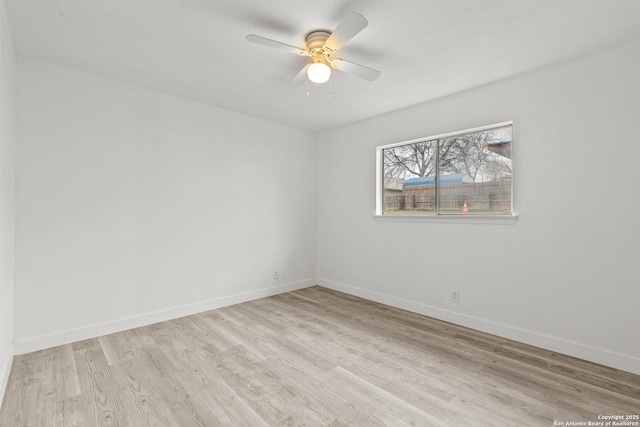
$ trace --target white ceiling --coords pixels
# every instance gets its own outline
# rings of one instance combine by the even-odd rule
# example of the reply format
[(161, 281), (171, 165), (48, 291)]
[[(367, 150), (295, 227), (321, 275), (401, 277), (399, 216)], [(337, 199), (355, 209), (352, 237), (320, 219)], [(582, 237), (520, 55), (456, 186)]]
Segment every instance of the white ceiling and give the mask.
[[(322, 0), (5, 0), (16, 54), (92, 74), (312, 131), (319, 131), (413, 105), (640, 37), (640, 0)], [(359, 12), (368, 19), (369, 25), (340, 51), (338, 56), (382, 71), (381, 78), (371, 83), (337, 71), (330, 80), (333, 97), (329, 99), (329, 85), (309, 85), (310, 96), (306, 96), (306, 86), (289, 86), (289, 81), (304, 65), (305, 59), (289, 53), (246, 42), (245, 35), (252, 33), (304, 48), (305, 35), (316, 29), (333, 30), (349, 10)]]

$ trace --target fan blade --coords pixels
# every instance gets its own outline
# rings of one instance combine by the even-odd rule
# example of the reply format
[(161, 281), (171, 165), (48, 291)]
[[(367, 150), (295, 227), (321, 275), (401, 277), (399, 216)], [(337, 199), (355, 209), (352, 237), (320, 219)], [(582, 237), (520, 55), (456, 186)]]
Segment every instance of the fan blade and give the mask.
[(341, 59), (334, 60), (335, 68), (339, 70), (353, 75), (371, 82), (376, 80), (381, 74), (381, 72), (377, 70), (358, 64), (348, 61)]
[(299, 86), (300, 85), (305, 81), (307, 77), (307, 72), (306, 74), (307, 69), (310, 64), (306, 64), (301, 70), (289, 83), (289, 85), (295, 86)]
[(246, 40), (249, 42), (258, 44), (286, 51), (300, 55), (305, 55), (307, 54), (306, 50), (290, 45), (280, 42), (259, 36), (252, 34), (246, 35)]
[(333, 32), (330, 37), (326, 40), (325, 45), (333, 50), (337, 50), (346, 44), (350, 40), (367, 26), (368, 22), (364, 16), (354, 12), (350, 12), (343, 20)]

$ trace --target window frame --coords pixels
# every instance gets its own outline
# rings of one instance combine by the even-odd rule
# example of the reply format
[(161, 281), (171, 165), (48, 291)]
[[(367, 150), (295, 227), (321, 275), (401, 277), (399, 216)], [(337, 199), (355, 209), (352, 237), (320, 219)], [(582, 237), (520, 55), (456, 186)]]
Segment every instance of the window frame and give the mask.
[[(496, 128), (508, 126), (512, 126), (512, 142), (513, 140), (514, 126), (512, 121), (506, 121), (504, 122), (425, 137), (384, 145), (376, 147), (376, 201), (374, 218), (378, 220), (384, 220), (404, 222), (438, 222), (461, 223), (471, 224), (475, 223), (486, 224), (512, 224), (516, 222), (517, 218), (514, 202), (514, 184), (512, 175), (511, 192), (511, 214), (486, 214), (466, 215), (444, 214), (437, 211), (431, 214), (414, 214), (410, 215), (402, 214), (384, 214), (384, 173), (383, 150), (405, 145), (451, 137), (463, 134), (479, 132)], [(437, 160), (439, 163), (439, 148), (437, 154)]]

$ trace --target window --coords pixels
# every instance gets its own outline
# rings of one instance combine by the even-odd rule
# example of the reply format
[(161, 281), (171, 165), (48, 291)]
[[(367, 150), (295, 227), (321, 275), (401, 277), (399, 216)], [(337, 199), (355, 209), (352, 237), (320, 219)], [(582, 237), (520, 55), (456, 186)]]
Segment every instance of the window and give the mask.
[(511, 122), (378, 147), (377, 152), (377, 199), (376, 214), (394, 216), (447, 215), (512, 215), (512, 125)]

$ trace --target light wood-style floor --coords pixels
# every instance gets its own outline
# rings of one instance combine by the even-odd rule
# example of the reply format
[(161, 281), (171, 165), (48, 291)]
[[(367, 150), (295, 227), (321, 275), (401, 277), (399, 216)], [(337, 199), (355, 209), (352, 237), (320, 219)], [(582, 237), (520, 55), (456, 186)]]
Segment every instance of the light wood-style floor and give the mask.
[(0, 415), (0, 426), (284, 426), (549, 426), (576, 421), (597, 422), (599, 415), (632, 415), (640, 413), (640, 376), (585, 362), (319, 287), (314, 287), (140, 328), (20, 356), (15, 359)]

